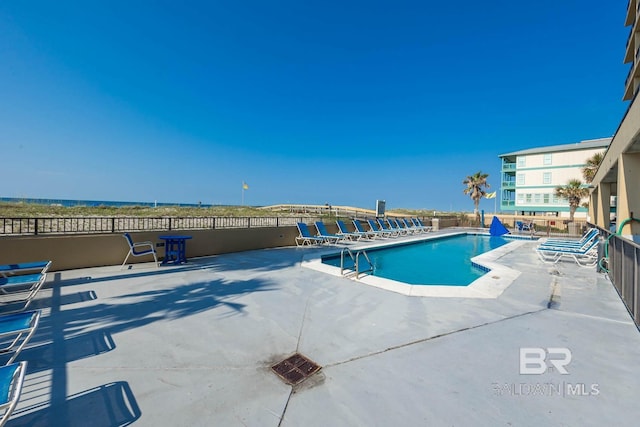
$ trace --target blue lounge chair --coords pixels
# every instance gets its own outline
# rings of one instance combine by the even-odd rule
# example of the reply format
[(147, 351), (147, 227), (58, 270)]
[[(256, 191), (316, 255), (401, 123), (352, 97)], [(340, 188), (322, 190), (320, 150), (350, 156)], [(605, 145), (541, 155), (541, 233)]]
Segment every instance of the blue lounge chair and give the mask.
[(0, 316), (0, 341), (7, 344), (0, 349), (0, 354), (13, 354), (5, 364), (12, 364), (18, 355), (34, 334), (37, 328), (39, 322), (41, 311), (30, 311), (4, 315)]
[(414, 218), (412, 218), (412, 220), (416, 225), (418, 227), (422, 228), (424, 232), (430, 232), (433, 228), (432, 226), (428, 226), (424, 225), (420, 219), (416, 217)]
[(348, 230), (345, 224), (342, 220), (336, 220), (336, 224), (338, 228), (338, 234), (343, 236), (347, 239), (352, 240), (354, 241), (359, 240), (364, 237), (366, 237), (366, 233), (357, 232), (352, 232)]
[(408, 230), (407, 230), (403, 227), (401, 227), (395, 219), (391, 218), (387, 218), (386, 221), (388, 224), (390, 229), (398, 233), (398, 235), (406, 235), (408, 234)]
[(370, 219), (366, 221), (369, 226), (371, 231), (374, 232), (383, 237), (392, 237), (392, 232), (388, 230), (385, 230), (381, 229), (377, 222), (373, 220)]
[(305, 245), (320, 244), (326, 241), (321, 238), (312, 235), (306, 223), (296, 223), (299, 232), (299, 236), (295, 240), (297, 246), (303, 246)]
[(10, 311), (17, 311), (26, 309), (46, 281), (46, 273), (44, 274), (36, 274), (4, 277), (0, 277), (0, 305), (8, 305), (18, 303), (24, 303), (24, 306)]
[(0, 410), (4, 411), (0, 419), (0, 427), (5, 425), (18, 403), (22, 389), (24, 378), (26, 372), (27, 362), (20, 362), (0, 367)]
[(416, 226), (416, 224), (409, 220), (403, 217), (402, 221), (405, 225), (407, 229), (411, 230), (414, 234), (418, 233), (422, 233), (426, 231), (423, 228)]
[(134, 243), (129, 233), (124, 233), (124, 237), (129, 245), (129, 250), (121, 266), (121, 270), (124, 267), (130, 255), (135, 257), (139, 256), (152, 255), (154, 259), (156, 267), (158, 266), (157, 254), (153, 242), (147, 241)]
[(44, 275), (42, 274), (28, 274), (24, 275), (4, 277), (0, 277), (0, 293), (10, 293), (12, 288), (15, 289), (19, 287), (29, 286), (34, 284), (41, 280)]
[(0, 273), (3, 277), (7, 277), (11, 275), (20, 274), (26, 274), (32, 272), (38, 272), (42, 274), (46, 273), (50, 267), (52, 261), (35, 261), (37, 262), (18, 263), (12, 264), (8, 264), (0, 265)]
[(378, 225), (382, 231), (389, 232), (391, 237), (396, 237), (400, 235), (398, 231), (391, 228), (390, 228), (384, 220), (380, 218), (377, 218), (376, 221)]
[(583, 236), (579, 239), (567, 239), (549, 238), (540, 243), (540, 246), (568, 246), (581, 247), (590, 242), (592, 238), (596, 237), (600, 234), (597, 228), (590, 228)]
[(393, 219), (394, 224), (401, 230), (402, 230), (404, 234), (408, 235), (409, 234), (415, 234), (416, 230), (412, 229), (406, 225), (402, 218), (401, 219), (395, 218), (397, 219)]
[(353, 221), (354, 227), (357, 232), (362, 233), (366, 236), (366, 238), (372, 239), (378, 236), (382, 237), (382, 233), (380, 232), (375, 232), (371, 230), (368, 231), (363, 228), (362, 225), (359, 220), (355, 219)]
[(598, 261), (598, 256), (597, 247), (599, 240), (595, 237), (588, 245), (583, 248), (559, 247), (537, 247), (536, 251), (539, 257), (543, 262), (550, 263), (556, 263), (565, 258), (573, 259), (578, 265), (585, 267), (593, 267)]
[(345, 239), (345, 237), (340, 235), (329, 233), (326, 228), (325, 224), (321, 221), (316, 221), (314, 224), (318, 233), (317, 236), (323, 239), (328, 243), (337, 243)]

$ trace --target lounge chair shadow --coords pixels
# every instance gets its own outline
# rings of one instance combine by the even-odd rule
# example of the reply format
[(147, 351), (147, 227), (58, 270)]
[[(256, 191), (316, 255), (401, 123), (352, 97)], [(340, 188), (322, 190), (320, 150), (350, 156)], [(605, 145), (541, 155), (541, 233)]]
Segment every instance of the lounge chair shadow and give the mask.
[[(134, 395), (128, 383), (123, 381), (118, 381), (98, 386), (85, 391), (68, 396), (63, 402), (53, 402), (53, 405), (43, 404), (23, 407), (16, 411), (6, 425), (8, 427), (28, 427), (50, 426), (83, 427), (89, 425), (93, 427), (122, 427), (130, 425), (140, 418), (142, 414)], [(25, 381), (24, 397), (28, 398), (30, 386), (29, 381)]]
[(39, 334), (35, 335), (33, 340), (39, 342), (23, 350), (20, 356), (21, 360), (25, 360), (29, 361), (27, 370), (27, 374), (31, 374), (50, 369), (54, 366), (63, 366), (67, 363), (78, 360), (99, 355), (110, 351), (116, 348), (115, 342), (110, 334), (103, 330), (91, 331), (74, 336), (68, 337), (61, 337), (62, 343), (53, 344), (49, 338), (53, 336), (50, 325), (44, 323), (38, 330)]

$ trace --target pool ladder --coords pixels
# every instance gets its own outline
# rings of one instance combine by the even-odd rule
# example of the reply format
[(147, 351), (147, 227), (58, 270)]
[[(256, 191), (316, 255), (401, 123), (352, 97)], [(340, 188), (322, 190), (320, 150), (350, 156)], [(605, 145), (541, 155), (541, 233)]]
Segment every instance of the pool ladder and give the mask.
[[(350, 275), (355, 275), (356, 280), (361, 273), (369, 272), (373, 272), (373, 265), (370, 260), (365, 250), (359, 250), (354, 254), (349, 248), (345, 248), (341, 250), (340, 257), (340, 267), (341, 275), (349, 276)], [(350, 269), (345, 266), (345, 254), (349, 256), (352, 260), (354, 264), (354, 269)], [(360, 258), (361, 256), (365, 258), (368, 268), (360, 271)]]

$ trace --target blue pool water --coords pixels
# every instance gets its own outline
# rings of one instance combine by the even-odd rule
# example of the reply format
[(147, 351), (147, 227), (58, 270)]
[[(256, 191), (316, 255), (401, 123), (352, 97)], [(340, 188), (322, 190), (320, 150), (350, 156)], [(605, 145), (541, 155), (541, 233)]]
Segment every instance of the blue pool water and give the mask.
[[(466, 286), (487, 272), (471, 264), (471, 258), (499, 247), (509, 242), (501, 237), (492, 237), (481, 235), (458, 235), (378, 249), (368, 249), (367, 254), (374, 267), (373, 275), (413, 285), (435, 285)], [(323, 263), (340, 267), (340, 255), (332, 255), (322, 258)], [(363, 258), (359, 258), (361, 263), (366, 263)], [(352, 267), (353, 263), (349, 262), (347, 266)]]

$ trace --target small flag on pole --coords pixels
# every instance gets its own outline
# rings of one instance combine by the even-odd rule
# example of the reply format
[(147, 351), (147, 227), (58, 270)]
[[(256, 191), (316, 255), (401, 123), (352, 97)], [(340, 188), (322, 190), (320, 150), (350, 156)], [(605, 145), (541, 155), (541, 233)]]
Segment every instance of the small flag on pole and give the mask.
[(249, 188), (248, 183), (247, 185), (244, 181), (242, 185), (243, 190), (248, 190)]
[(485, 196), (485, 198), (490, 199), (492, 199), (496, 197), (496, 193), (495, 191), (491, 193), (486, 193)]

